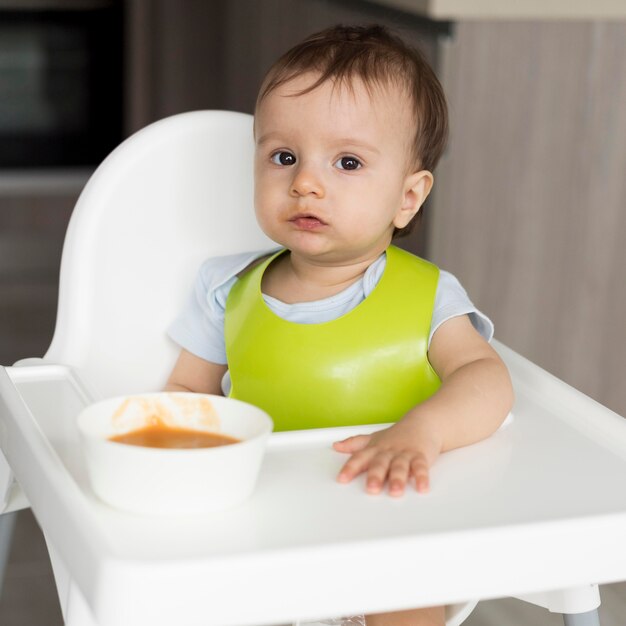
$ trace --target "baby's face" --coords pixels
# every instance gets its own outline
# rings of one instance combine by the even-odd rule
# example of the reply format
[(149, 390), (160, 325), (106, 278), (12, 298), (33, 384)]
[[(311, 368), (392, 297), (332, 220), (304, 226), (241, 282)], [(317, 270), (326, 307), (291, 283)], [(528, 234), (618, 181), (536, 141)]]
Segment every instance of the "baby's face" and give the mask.
[(354, 81), (352, 91), (344, 86), (333, 89), (333, 83), (327, 82), (305, 95), (291, 96), (312, 84), (315, 74), (306, 74), (283, 85), (269, 94), (258, 107), (255, 120), (255, 203), (257, 218), (264, 232), (274, 240), (292, 251), (321, 263), (336, 263), (362, 260), (376, 256), (389, 245), (394, 227), (404, 227), (410, 218), (405, 207), (411, 200), (407, 187), (411, 181), (410, 146), (414, 126), (404, 94), (398, 88), (376, 89), (371, 95), (360, 81)]

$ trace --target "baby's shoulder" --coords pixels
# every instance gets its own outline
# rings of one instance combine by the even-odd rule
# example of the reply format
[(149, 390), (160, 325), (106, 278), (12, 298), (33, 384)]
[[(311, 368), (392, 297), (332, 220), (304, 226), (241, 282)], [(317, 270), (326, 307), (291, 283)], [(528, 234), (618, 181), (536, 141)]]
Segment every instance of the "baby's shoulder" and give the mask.
[(210, 257), (203, 262), (198, 273), (195, 286), (196, 296), (199, 300), (207, 303), (211, 309), (222, 310), (231, 287), (238, 277), (272, 253), (272, 251), (262, 250), (217, 257)]
[(439, 268), (438, 288), (447, 291), (461, 291), (466, 293), (464, 288), (459, 280), (455, 275), (448, 271)]
[(240, 276), (270, 255), (273, 251), (262, 250), (208, 258), (201, 265), (198, 274), (198, 281), (207, 289), (214, 289), (227, 282), (232, 278), (236, 276)]
[(274, 251), (268, 251), (255, 258), (248, 263), (242, 270), (237, 272), (236, 275), (237, 278), (241, 278), (253, 269), (262, 263), (274, 254)]
[(439, 274), (435, 298), (435, 310), (448, 307), (453, 304), (461, 302), (465, 303), (470, 301), (467, 292), (457, 277), (453, 274), (445, 270), (439, 269)]

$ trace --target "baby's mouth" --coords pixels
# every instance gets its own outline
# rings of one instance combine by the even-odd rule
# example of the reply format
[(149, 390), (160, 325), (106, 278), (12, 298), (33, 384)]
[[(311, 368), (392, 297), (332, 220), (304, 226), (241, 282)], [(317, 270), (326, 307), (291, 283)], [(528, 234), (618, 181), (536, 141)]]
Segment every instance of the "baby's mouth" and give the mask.
[(322, 220), (318, 217), (312, 214), (305, 213), (299, 214), (288, 220), (297, 227), (296, 228), (304, 230), (313, 230), (320, 229), (328, 224)]

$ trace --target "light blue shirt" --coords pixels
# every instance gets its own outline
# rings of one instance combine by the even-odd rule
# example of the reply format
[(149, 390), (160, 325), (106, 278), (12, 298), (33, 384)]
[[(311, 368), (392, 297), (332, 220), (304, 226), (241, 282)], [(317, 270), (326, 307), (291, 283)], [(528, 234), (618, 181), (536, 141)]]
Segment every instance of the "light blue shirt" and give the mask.
[[(264, 251), (211, 258), (204, 262), (199, 271), (194, 290), (185, 308), (168, 329), (168, 335), (183, 348), (195, 355), (213, 363), (227, 364), (224, 337), (224, 315), (226, 302), (231, 288), (237, 279), (236, 275), (256, 259), (268, 253)], [(384, 252), (366, 271), (363, 277), (338, 294), (316, 301), (288, 304), (264, 294), (263, 298), (270, 309), (278, 316), (289, 321), (306, 324), (327, 322), (348, 313), (368, 296), (379, 281), (385, 267), (386, 257)], [(429, 337), (429, 344), (436, 330), (448, 319), (467, 314), (477, 331), (489, 342), (493, 336), (493, 322), (476, 308), (459, 282), (452, 274), (441, 270), (437, 288)]]

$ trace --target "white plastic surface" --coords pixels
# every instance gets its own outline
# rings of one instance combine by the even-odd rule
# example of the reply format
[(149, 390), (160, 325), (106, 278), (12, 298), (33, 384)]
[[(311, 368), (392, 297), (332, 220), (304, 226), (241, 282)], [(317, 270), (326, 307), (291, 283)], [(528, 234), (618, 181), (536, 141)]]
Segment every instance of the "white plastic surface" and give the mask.
[(58, 313), (54, 337), (45, 359), (79, 368), (97, 387), (100, 397), (161, 389), (179, 350), (164, 333), (190, 294), (201, 262), (208, 257), (274, 247), (256, 224), (253, 206), (253, 138), (251, 114), (220, 111), (196, 111), (165, 118), (137, 132), (113, 151), (94, 173), (82, 193), (73, 212), (63, 248)]
[(99, 626), (273, 624), (328, 615), (354, 614), (529, 593), (626, 579), (626, 490), (622, 489), (626, 466), (626, 423), (619, 417), (502, 346), (497, 346), (511, 370), (517, 394), (514, 421), (486, 441), (444, 454), (432, 470), (432, 494), (423, 497), (409, 491), (402, 499), (366, 496), (361, 479), (345, 486), (333, 480), (343, 460), (329, 443), (359, 428), (273, 434), (253, 498), (241, 506), (223, 513), (172, 520), (122, 514), (102, 504), (90, 493), (74, 418), (88, 399), (78, 378), (63, 367), (12, 368), (0, 372), (1, 412), (4, 436), (2, 446), (44, 530), (79, 587)]

